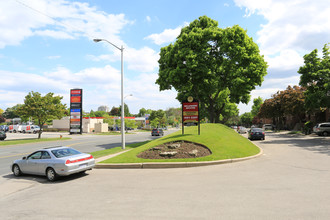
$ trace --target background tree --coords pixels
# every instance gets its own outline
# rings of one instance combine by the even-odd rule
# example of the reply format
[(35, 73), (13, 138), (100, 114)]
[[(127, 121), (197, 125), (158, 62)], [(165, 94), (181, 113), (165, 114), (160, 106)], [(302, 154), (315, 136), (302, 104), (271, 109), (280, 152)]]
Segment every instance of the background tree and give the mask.
[(105, 115), (109, 115), (104, 111), (95, 111), (94, 113), (95, 117), (105, 117)]
[(281, 98), (282, 107), (285, 115), (290, 115), (295, 117), (299, 119), (300, 123), (305, 116), (306, 109), (305, 106), (305, 94), (304, 96), (305, 89), (302, 87), (296, 86), (290, 87), (292, 86), (288, 86), (286, 90), (285, 90), (280, 93), (282, 97)]
[(256, 98), (253, 101), (253, 103), (251, 113), (252, 117), (254, 117), (258, 115), (260, 109), (263, 102), (263, 99), (260, 97)]
[(272, 118), (274, 123), (278, 129), (284, 128), (285, 121), (286, 117), (284, 116), (292, 116), (296, 118), (301, 122), (305, 112), (304, 101), (304, 88), (297, 86), (288, 86), (286, 90), (279, 91), (275, 94), (273, 94), (271, 99), (267, 99), (261, 106), (258, 116), (266, 118)]
[(139, 110), (138, 117), (144, 117), (147, 111), (145, 108), (142, 108)]
[(225, 107), (221, 114), (220, 115), (220, 122), (224, 124), (231, 124), (232, 121), (237, 119), (239, 114), (239, 110), (236, 104), (228, 102), (225, 106)]
[[(152, 111), (149, 118), (150, 122), (150, 124), (154, 127), (162, 127), (166, 126), (166, 116), (165, 111), (161, 110), (156, 110), (158, 111)], [(154, 126), (157, 121), (159, 123), (155, 126)]]
[(120, 116), (120, 112), (118, 107), (113, 106), (110, 112), (110, 115), (115, 116)]
[(250, 127), (252, 124), (253, 118), (254, 118), (251, 112), (247, 112), (243, 113), (240, 117), (240, 120), (241, 124), (247, 127)]
[(175, 43), (161, 48), (159, 63), (159, 76), (156, 82), (160, 87), (160, 90), (166, 90), (174, 87), (178, 93), (177, 99), (181, 101), (185, 99), (189, 96), (192, 96), (201, 102), (201, 108), (205, 108), (207, 115), (211, 122), (219, 122), (227, 103), (223, 101), (223, 95), (226, 94), (232, 103), (247, 103), (250, 98), (249, 93), (258, 85), (260, 86), (266, 73), (267, 65), (260, 53), (258, 46), (246, 33), (246, 31), (237, 25), (223, 29), (218, 27), (218, 22), (211, 19), (206, 16), (204, 16), (192, 22), (188, 26), (183, 28)]
[(182, 112), (181, 108), (170, 108), (165, 111), (165, 112), (167, 120), (167, 122), (168, 124), (173, 126), (174, 127), (180, 124), (182, 120)]
[(61, 103), (63, 97), (59, 96), (53, 96), (53, 93), (49, 93), (44, 96), (37, 92), (32, 91), (25, 97), (24, 104), (17, 109), (16, 113), (23, 118), (30, 118), (38, 124), (40, 128), (38, 136), (39, 140), (40, 139), (42, 131), (44, 125), (47, 120), (56, 119), (61, 119), (65, 114), (66, 109), (66, 105)]
[(19, 118), (20, 116), (16, 113), (17, 109), (22, 105), (20, 104), (18, 104), (10, 108), (7, 108), (5, 111), (2, 115), (3, 117), (8, 119)]
[(107, 114), (106, 114), (103, 116), (104, 118), (103, 122), (108, 124), (108, 127), (114, 127), (115, 123), (115, 121), (112, 117)]
[[(126, 117), (130, 117), (131, 115), (129, 111), (129, 108), (127, 104), (125, 102), (124, 105), (124, 116)], [(119, 112), (121, 116), (121, 106), (119, 106)]]
[(322, 59), (318, 57), (318, 49), (313, 50), (310, 54), (306, 54), (304, 57), (304, 66), (300, 67), (298, 73), (301, 74), (300, 79), (300, 85), (306, 88), (305, 97), (305, 104), (307, 109), (311, 110), (323, 108), (329, 108), (330, 106), (330, 49), (329, 44), (325, 44), (323, 48), (323, 57)]
[(126, 119), (125, 120), (125, 124), (126, 128), (135, 128), (133, 129), (137, 128), (137, 125), (135, 121), (134, 120)]
[(4, 112), (5, 111), (0, 108), (0, 114), (1, 116)]

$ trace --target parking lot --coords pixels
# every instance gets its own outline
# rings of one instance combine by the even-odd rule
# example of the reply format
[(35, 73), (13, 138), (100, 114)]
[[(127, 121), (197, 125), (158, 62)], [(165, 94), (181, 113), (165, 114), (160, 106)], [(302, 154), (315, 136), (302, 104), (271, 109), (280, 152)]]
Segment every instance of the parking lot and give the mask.
[(75, 219), (79, 216), (88, 219), (220, 219), (249, 219), (329, 219), (330, 213), (328, 206), (330, 199), (329, 193), (330, 189), (330, 137), (276, 134), (266, 131), (266, 141), (252, 141), (264, 149), (264, 155), (255, 159), (236, 163), (203, 167), (172, 169), (149, 169), (133, 170), (129, 169), (109, 170), (95, 169), (84, 175), (77, 175), (62, 179), (54, 183), (49, 183), (44, 177), (32, 176), (24, 176), (16, 179), (11, 173), (1, 177), (0, 219)]

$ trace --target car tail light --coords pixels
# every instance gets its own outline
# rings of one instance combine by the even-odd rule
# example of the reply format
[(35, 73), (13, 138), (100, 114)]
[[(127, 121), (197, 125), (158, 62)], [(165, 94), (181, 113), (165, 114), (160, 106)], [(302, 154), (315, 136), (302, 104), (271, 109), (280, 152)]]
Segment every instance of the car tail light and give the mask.
[(251, 132), (251, 136), (252, 135), (255, 133)]
[(93, 158), (92, 154), (91, 156), (85, 158), (74, 160), (66, 160), (66, 164), (76, 163), (79, 162), (87, 160), (93, 159)]
[(264, 134), (266, 133), (262, 132), (263, 135), (266, 135)]

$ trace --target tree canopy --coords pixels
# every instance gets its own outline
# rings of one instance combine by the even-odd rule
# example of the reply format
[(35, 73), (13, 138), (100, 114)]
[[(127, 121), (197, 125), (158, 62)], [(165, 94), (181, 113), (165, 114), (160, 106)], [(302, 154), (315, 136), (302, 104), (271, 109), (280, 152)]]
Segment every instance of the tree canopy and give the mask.
[(274, 122), (278, 127), (278, 128), (282, 128), (283, 123), (284, 125), (285, 116), (289, 116), (288, 115), (296, 117), (301, 121), (303, 117), (305, 112), (304, 102), (305, 104), (304, 88), (297, 86), (288, 86), (286, 90), (279, 91), (275, 94), (273, 94), (271, 99), (268, 99), (262, 104), (258, 115), (259, 117), (272, 118)]
[(297, 72), (301, 74), (300, 81), (300, 85), (307, 88), (305, 94), (306, 99), (305, 104), (308, 110), (311, 110), (319, 108), (330, 108), (330, 49), (329, 44), (325, 44), (323, 48), (323, 57), (321, 58), (318, 57), (318, 49), (313, 50), (310, 54), (306, 54), (304, 57), (304, 66), (300, 67), (299, 71)]
[(39, 125), (40, 129), (38, 137), (39, 138), (41, 137), (42, 129), (47, 120), (56, 119), (61, 119), (65, 114), (66, 109), (66, 105), (61, 103), (63, 97), (59, 96), (53, 96), (53, 93), (49, 93), (44, 96), (37, 92), (32, 91), (25, 97), (24, 104), (17, 108), (16, 112), (21, 118), (26, 119), (31, 117), (33, 121), (34, 121)]
[(218, 22), (207, 17), (207, 16), (203, 16), (198, 19), (190, 23), (190, 25), (183, 28), (175, 43), (162, 48), (160, 52), (159, 67), (159, 76), (155, 83), (160, 86), (160, 90), (165, 90), (175, 88), (178, 93), (177, 99), (181, 101), (185, 100), (188, 96), (192, 96), (201, 102), (201, 108), (205, 108), (211, 122), (220, 122), (220, 116), (228, 103), (224, 96), (228, 97), (230, 103), (248, 103), (250, 96), (250, 92), (258, 85), (260, 86), (266, 73), (267, 65), (260, 53), (259, 48), (241, 27), (237, 25), (222, 29), (218, 27)]

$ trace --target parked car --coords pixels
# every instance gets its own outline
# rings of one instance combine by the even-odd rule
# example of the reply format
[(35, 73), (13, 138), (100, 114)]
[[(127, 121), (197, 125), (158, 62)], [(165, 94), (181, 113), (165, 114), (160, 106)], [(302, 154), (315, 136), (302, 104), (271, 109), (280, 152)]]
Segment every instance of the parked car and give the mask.
[(47, 148), (36, 151), (25, 157), (19, 160), (15, 160), (10, 167), (12, 171), (15, 176), (19, 176), (23, 174), (28, 174), (41, 175), (46, 176), (49, 181), (54, 181), (60, 176), (67, 176), (76, 173), (84, 172), (92, 169), (95, 165), (95, 160), (92, 155), (80, 152), (74, 149), (69, 147), (62, 146), (60, 147), (55, 147)]
[(247, 133), (247, 129), (245, 127), (241, 126), (239, 126), (238, 129), (238, 133), (243, 134)]
[(4, 131), (5, 132), (9, 131), (9, 127), (6, 125), (0, 125), (0, 131)]
[(253, 140), (259, 139), (261, 140), (265, 140), (265, 133), (263, 129), (259, 128), (251, 128), (253, 129), (249, 130), (248, 135), (248, 139)]
[(325, 136), (330, 135), (330, 122), (324, 122), (326, 123), (321, 123), (316, 125), (313, 130), (317, 135), (321, 136), (321, 135)]
[(163, 129), (157, 128), (156, 128), (152, 130), (151, 133), (152, 136), (163, 136), (164, 134), (164, 133)]
[(5, 132), (4, 131), (0, 131), (0, 140), (2, 140), (6, 139), (7, 136)]
[(264, 130), (273, 130), (274, 126), (271, 124), (264, 124), (263, 127)]

